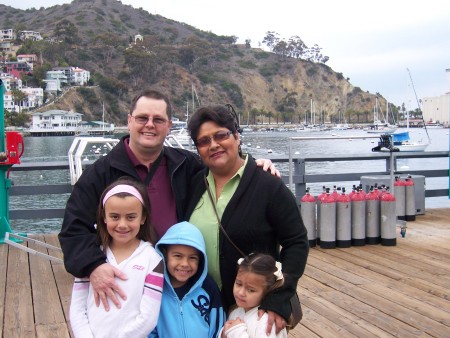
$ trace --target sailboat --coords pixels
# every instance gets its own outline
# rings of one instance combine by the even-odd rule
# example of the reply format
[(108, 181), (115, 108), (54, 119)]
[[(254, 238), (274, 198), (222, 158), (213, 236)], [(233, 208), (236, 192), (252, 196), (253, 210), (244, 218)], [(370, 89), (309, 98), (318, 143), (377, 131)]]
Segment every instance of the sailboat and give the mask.
[[(422, 141), (416, 142), (411, 142), (409, 134), (409, 112), (407, 112), (407, 131), (402, 133), (392, 133), (393, 139), (393, 145), (401, 151), (413, 151), (420, 152), (425, 150), (431, 142), (426, 127), (425, 123), (424, 127), (428, 137), (428, 143), (423, 143)], [(419, 108), (420, 110), (420, 105), (417, 96), (411, 74), (407, 67), (407, 70), (415, 96)]]
[[(177, 146), (175, 147), (183, 146), (187, 146), (192, 147), (192, 141), (189, 133), (187, 129), (187, 125), (189, 118), (189, 100), (186, 103), (186, 115), (185, 113), (186, 120), (182, 121), (176, 117), (172, 117), (172, 126), (170, 134), (166, 138), (168, 145)], [(194, 84), (191, 84), (192, 98), (192, 112), (196, 110), (195, 99), (198, 101), (198, 106), (201, 106), (201, 103), (196, 91)]]
[[(416, 152), (420, 152), (424, 151), (428, 147), (429, 143), (423, 143), (422, 140), (418, 141), (411, 141), (409, 131), (409, 112), (407, 112), (407, 130), (402, 132), (396, 132), (391, 134), (393, 141), (393, 146), (403, 152), (408, 151)], [(404, 114), (404, 109), (403, 112)]]
[(374, 120), (373, 124), (369, 125), (369, 127), (367, 131), (369, 133), (381, 133), (379, 134), (393, 133), (396, 129), (396, 127), (388, 123), (388, 110), (387, 108), (386, 117), (386, 121), (381, 121), (379, 117), (380, 109), (378, 101), (378, 97), (376, 97), (375, 105), (374, 108), (373, 112), (374, 116)]

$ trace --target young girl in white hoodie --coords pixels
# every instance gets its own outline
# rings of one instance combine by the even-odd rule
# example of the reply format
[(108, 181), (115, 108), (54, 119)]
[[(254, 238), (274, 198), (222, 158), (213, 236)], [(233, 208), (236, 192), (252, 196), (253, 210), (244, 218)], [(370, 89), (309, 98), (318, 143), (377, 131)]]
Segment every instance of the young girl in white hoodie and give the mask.
[(152, 245), (155, 241), (153, 228), (150, 222), (150, 205), (146, 188), (140, 183), (133, 179), (123, 177), (105, 189), (101, 197), (97, 215), (97, 231), (99, 240), (108, 263), (126, 274), (127, 280), (116, 279), (116, 283), (125, 291), (128, 298), (121, 303), (121, 309), (111, 305), (108, 312), (102, 305), (96, 306), (93, 291), (88, 278), (75, 278), (70, 309), (70, 320), (73, 333), (76, 338), (99, 337), (135, 338), (146, 337), (156, 326), (160, 310), (163, 281), (163, 261)]

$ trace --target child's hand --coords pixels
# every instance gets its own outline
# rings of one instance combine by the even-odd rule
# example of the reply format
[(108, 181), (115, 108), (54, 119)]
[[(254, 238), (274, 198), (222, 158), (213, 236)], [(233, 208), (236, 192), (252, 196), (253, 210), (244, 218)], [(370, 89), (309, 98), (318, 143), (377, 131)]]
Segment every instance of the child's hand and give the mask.
[(226, 321), (225, 325), (224, 326), (224, 332), (231, 328), (232, 327), (237, 325), (241, 323), (245, 323), (239, 318), (234, 319), (236, 320), (230, 320)]

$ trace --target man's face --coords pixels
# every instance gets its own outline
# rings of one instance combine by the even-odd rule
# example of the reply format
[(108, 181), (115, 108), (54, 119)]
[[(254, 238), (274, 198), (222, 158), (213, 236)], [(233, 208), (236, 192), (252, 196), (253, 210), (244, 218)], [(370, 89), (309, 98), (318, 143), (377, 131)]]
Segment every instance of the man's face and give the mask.
[(167, 105), (164, 100), (152, 99), (154, 98), (141, 97), (137, 102), (132, 115), (128, 115), (128, 128), (130, 132), (130, 147), (134, 152), (159, 151), (162, 149), (166, 136), (168, 135), (172, 126), (172, 121), (169, 121), (167, 113)]

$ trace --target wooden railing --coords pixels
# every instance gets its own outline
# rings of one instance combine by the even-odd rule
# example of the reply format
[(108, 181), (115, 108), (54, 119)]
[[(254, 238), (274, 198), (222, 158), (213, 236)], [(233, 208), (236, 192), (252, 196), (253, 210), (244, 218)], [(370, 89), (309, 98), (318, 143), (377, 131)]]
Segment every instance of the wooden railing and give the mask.
[[(398, 159), (419, 159), (420, 163), (435, 158), (448, 158), (449, 154), (446, 150), (435, 152), (399, 152), (392, 155), (388, 153), (373, 153), (361, 155), (338, 155), (334, 156), (301, 158), (297, 156), (292, 158), (292, 178), (289, 178), (288, 170), (283, 170), (283, 179), (286, 184), (293, 183), (292, 189), (297, 197), (305, 195), (306, 187), (312, 184), (321, 183), (359, 181), (361, 176), (380, 175), (386, 175), (390, 173), (391, 163), (394, 163), (394, 170), (398, 174), (397, 163)], [(307, 166), (328, 162), (342, 162), (345, 161), (384, 161), (385, 170), (370, 172), (344, 172), (322, 173), (307, 172)], [(69, 182), (65, 184), (37, 185), (12, 185), (9, 190), (9, 196), (24, 196), (51, 194), (68, 194), (73, 189)], [(30, 208), (22, 209), (17, 209), (14, 205), (10, 205), (9, 219), (36, 219), (63, 218), (64, 208), (44, 208), (34, 209)], [(70, 170), (68, 161), (59, 162), (23, 163), (19, 165), (15, 165), (11, 168), (12, 172)], [(407, 174), (422, 175), (426, 178), (449, 178), (448, 160), (447, 165), (440, 168), (427, 169), (415, 168), (408, 169)], [(426, 189), (424, 197), (432, 197), (449, 196), (448, 180), (446, 184), (437, 189)], [(280, 163), (280, 167), (287, 167), (290, 159), (285, 156), (270, 156), (271, 160), (276, 163)], [(86, 162), (87, 166), (91, 162)]]

